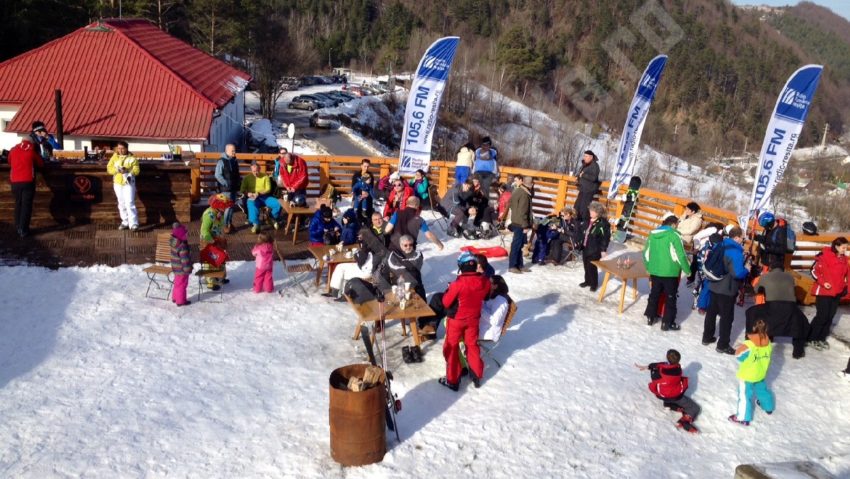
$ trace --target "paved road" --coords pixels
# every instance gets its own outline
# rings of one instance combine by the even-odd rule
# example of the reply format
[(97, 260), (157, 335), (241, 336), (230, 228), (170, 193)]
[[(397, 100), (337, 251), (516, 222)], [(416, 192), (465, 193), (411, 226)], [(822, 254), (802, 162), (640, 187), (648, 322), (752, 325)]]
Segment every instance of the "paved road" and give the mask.
[(350, 156), (371, 156), (372, 154), (353, 142), (346, 136), (334, 129), (323, 129), (313, 128), (309, 126), (309, 118), (312, 113), (300, 110), (280, 109), (276, 112), (275, 118), (278, 123), (295, 123), (297, 137), (303, 137), (309, 140), (315, 141), (327, 150), (331, 155)]

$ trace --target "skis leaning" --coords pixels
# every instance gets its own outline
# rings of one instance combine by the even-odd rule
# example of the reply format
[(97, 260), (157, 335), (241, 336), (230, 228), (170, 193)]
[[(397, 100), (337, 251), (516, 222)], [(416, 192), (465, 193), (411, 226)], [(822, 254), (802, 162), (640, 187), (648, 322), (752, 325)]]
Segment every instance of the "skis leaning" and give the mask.
[[(387, 369), (387, 363), (385, 350), (382, 350), (382, 368), (385, 373), (385, 379), (384, 383), (386, 402), (385, 413), (387, 426), (390, 430), (395, 432), (396, 438), (400, 443), (400, 436), (398, 432), (396, 414), (401, 408), (400, 402), (392, 391), (391, 386), (392, 374)], [(366, 325), (361, 325), (361, 336), (371, 364), (374, 366), (378, 366), (372, 345), (370, 331)], [(383, 327), (382, 329), (382, 342), (385, 348), (385, 340), (383, 336)]]

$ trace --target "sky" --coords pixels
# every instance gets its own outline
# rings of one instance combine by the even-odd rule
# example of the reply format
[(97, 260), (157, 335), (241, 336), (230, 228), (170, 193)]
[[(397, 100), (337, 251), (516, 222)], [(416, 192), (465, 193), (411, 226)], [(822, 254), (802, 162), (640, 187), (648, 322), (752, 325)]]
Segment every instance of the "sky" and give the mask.
[[(814, 3), (828, 8), (837, 14), (842, 16), (846, 19), (850, 20), (850, 1), (846, 0), (809, 0)], [(795, 5), (800, 2), (797, 0), (731, 0), (738, 5), (761, 5), (778, 6)]]

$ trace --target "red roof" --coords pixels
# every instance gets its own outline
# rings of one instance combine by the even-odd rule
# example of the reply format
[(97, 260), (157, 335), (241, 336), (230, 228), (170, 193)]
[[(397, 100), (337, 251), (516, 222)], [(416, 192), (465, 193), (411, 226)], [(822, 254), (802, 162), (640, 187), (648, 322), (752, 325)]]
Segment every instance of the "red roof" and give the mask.
[(187, 140), (202, 140), (208, 138), (214, 110), (227, 104), (250, 81), (250, 76), (160, 30), (146, 20), (111, 19), (95, 23), (0, 64), (0, 104), (17, 104), (21, 108), (5, 130), (16, 132), (30, 132), (32, 121), (43, 120), (50, 132), (55, 132), (54, 89), (62, 89), (64, 134), (71, 136)]

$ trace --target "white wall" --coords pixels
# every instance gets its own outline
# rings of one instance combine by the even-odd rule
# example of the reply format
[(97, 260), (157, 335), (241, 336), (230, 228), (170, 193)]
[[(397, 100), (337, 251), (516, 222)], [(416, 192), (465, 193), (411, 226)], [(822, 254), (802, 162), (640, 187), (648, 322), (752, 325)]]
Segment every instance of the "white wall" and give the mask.
[(0, 149), (4, 149), (8, 150), (10, 149), (20, 142), (20, 135), (13, 132), (4, 132), (5, 123), (12, 120), (19, 108), (18, 106), (0, 105)]
[(213, 120), (211, 125), (209, 142), (204, 147), (205, 151), (223, 151), (226, 144), (231, 143), (239, 145), (242, 139), (244, 124), (245, 101), (244, 94), (244, 90), (242, 90), (229, 102)]

